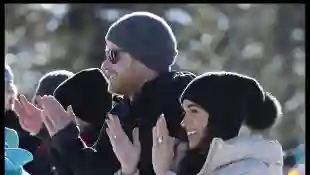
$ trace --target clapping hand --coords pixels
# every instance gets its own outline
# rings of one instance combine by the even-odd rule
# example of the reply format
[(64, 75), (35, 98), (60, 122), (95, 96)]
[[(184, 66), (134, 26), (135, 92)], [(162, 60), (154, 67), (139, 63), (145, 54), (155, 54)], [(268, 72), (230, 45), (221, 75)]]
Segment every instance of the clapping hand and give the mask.
[(41, 112), (43, 111), (28, 101), (24, 95), (20, 95), (19, 99), (15, 99), (15, 107), (14, 109), (18, 116), (19, 122), (22, 129), (33, 134), (37, 134), (40, 130), (42, 128), (43, 122), (41, 118)]
[(107, 127), (106, 131), (109, 137), (113, 150), (119, 161), (121, 165), (121, 168), (122, 174), (126, 175), (130, 175), (134, 174), (137, 170), (137, 165), (140, 159), (141, 145), (140, 147), (139, 133), (138, 128), (135, 128), (132, 133), (133, 137), (133, 143), (131, 142), (126, 134), (123, 129), (121, 125), (118, 117), (113, 115), (109, 114), (107, 119), (106, 122), (108, 127)]
[(155, 127), (153, 129), (153, 140), (152, 157), (152, 161), (154, 170), (156, 174), (157, 175), (165, 175), (168, 173), (170, 166), (172, 163), (174, 155), (173, 149), (174, 143), (174, 138), (169, 136), (169, 130), (168, 132), (166, 121), (163, 115), (158, 119), (158, 120)]
[(47, 129), (51, 137), (58, 133), (59, 131), (63, 129), (67, 126), (72, 122), (76, 123), (75, 119), (76, 117), (73, 111), (72, 106), (69, 106), (66, 111), (56, 99), (55, 97), (51, 96), (44, 96), (42, 97), (38, 97), (37, 100), (40, 105), (43, 109), (41, 112), (41, 118)]

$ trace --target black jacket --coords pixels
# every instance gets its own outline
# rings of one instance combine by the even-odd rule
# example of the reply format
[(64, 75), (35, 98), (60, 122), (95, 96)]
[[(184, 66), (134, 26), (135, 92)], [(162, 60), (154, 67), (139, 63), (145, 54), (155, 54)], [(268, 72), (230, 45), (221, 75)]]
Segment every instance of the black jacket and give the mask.
[[(133, 128), (137, 126), (139, 127), (141, 145), (141, 153), (139, 166), (140, 174), (145, 175), (154, 174), (152, 164), (152, 128), (161, 114), (164, 114), (168, 124), (168, 128), (172, 136), (186, 140), (186, 135), (180, 124), (183, 117), (183, 111), (179, 101), (179, 97), (189, 82), (194, 78), (193, 74), (177, 72), (170, 72), (157, 77), (144, 85), (141, 90), (130, 103), (126, 98), (116, 104), (110, 112), (119, 116), (120, 120), (125, 131), (131, 140)], [(108, 138), (105, 132), (105, 127), (102, 128), (101, 134), (93, 148), (86, 147), (79, 135), (79, 133), (74, 124), (71, 124), (57, 134), (52, 139), (53, 145), (58, 149), (62, 156), (61, 156), (73, 170), (75, 175), (95, 175), (100, 174), (111, 175), (119, 169), (120, 165), (115, 155), (114, 154)]]

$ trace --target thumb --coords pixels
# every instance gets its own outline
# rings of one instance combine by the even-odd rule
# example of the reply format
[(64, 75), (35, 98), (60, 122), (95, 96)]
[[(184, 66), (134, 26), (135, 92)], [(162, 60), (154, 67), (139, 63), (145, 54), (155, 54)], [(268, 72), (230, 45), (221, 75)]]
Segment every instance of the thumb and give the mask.
[(140, 149), (140, 143), (139, 134), (139, 130), (136, 126), (136, 128), (134, 128), (133, 132), (132, 136), (133, 134), (133, 144), (135, 147), (139, 147)]
[(35, 97), (35, 101), (36, 100), (38, 107), (39, 105), (39, 108), (43, 109), (43, 104), (42, 97), (38, 95)]
[(72, 105), (69, 105), (67, 109), (67, 113), (76, 123), (76, 117), (73, 110)]

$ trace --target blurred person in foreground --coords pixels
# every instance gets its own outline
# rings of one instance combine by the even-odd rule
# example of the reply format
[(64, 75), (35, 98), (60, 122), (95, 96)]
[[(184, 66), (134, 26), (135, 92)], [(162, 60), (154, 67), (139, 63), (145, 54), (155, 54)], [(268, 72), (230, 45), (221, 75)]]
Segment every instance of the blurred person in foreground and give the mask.
[(6, 64), (5, 65), (5, 114), (4, 121), (5, 127), (13, 129), (17, 132), (19, 139), (19, 144), (20, 148), (22, 148), (28, 150), (32, 152), (35, 150), (38, 145), (40, 141), (37, 137), (33, 137), (27, 132), (23, 130), (19, 124), (18, 118), (15, 112), (15, 108), (16, 106), (14, 98), (15, 99), (16, 98), (18, 91), (17, 87), (14, 83), (14, 76), (10, 66)]
[[(278, 117), (281, 116), (281, 107), (277, 99), (270, 94), (263, 91), (263, 89), (255, 79), (240, 74), (227, 72), (218, 72), (214, 73), (210, 72), (202, 75), (193, 80), (187, 87), (181, 96), (180, 100), (185, 111), (185, 115), (181, 124), (187, 132), (190, 150), (186, 156), (182, 161), (176, 174), (181, 175), (201, 174), (202, 175), (263, 175), (282, 175), (283, 157), (282, 146), (277, 140), (266, 140), (259, 132), (270, 129), (276, 122)], [(163, 175), (169, 173), (169, 167), (173, 162), (174, 155), (172, 142), (173, 138), (169, 136), (164, 116), (157, 123), (153, 130), (153, 163), (154, 169), (157, 175)], [(248, 135), (239, 135), (240, 129), (243, 125), (247, 126), (252, 133)]]
[(306, 175), (305, 164), (306, 163), (301, 163), (303, 164), (297, 164), (296, 166), (292, 168), (288, 171), (288, 175)]
[[(63, 157), (52, 145), (48, 132), (43, 124), (40, 108), (44, 107), (39, 102), (35, 96), (54, 95), (56, 99), (60, 102), (63, 108), (67, 109), (70, 105), (77, 115), (76, 122), (81, 133), (81, 136), (86, 145), (91, 146), (94, 144), (97, 139), (104, 121), (104, 117), (111, 108), (112, 104), (112, 95), (107, 90), (108, 85), (100, 69), (94, 69), (85, 69), (75, 74), (71, 73), (65, 78), (63, 77), (65, 72), (59, 71), (50, 72), (42, 78), (37, 89), (32, 103), (22, 96), (21, 96), (19, 101), (16, 101), (16, 104), (21, 104), (17, 110), (19, 114), (20, 121), (27, 121), (28, 125), (23, 125), (25, 130), (34, 134), (44, 140), (41, 151), (42, 153), (48, 150), (51, 161), (52, 162), (53, 172), (59, 175), (69, 175), (73, 173), (70, 167), (66, 162), (66, 157)], [(97, 82), (95, 87), (91, 85), (94, 81)], [(48, 174), (43, 171), (34, 171)], [(24, 102), (27, 105), (21, 106)], [(30, 111), (29, 115), (25, 112)]]
[(286, 166), (284, 170), (286, 173), (287, 171), (289, 175), (304, 175), (305, 173), (305, 155), (306, 157), (305, 148), (305, 144), (299, 144), (298, 146), (292, 149), (286, 151), (286, 155), (284, 160), (285, 160), (284, 165)]
[[(60, 160), (54, 160), (58, 157), (56, 150), (50, 149), (48, 144), (49, 136), (45, 131), (43, 123), (41, 118), (40, 113), (36, 112), (37, 108), (42, 108), (36, 104), (35, 97), (37, 95), (49, 95), (53, 94), (54, 90), (64, 81), (74, 75), (73, 73), (65, 70), (56, 70), (47, 73), (41, 77), (37, 86), (36, 90), (32, 99), (33, 105), (28, 101), (24, 95), (19, 95), (19, 100), (15, 100), (15, 111), (18, 115), (17, 114), (16, 120), (18, 120), (19, 124), (23, 131), (22, 132), (30, 133), (33, 136), (28, 136), (37, 141), (35, 145), (32, 145), (31, 150), (34, 156), (34, 160), (30, 163), (25, 166), (26, 170), (33, 175), (42, 175), (40, 174), (53, 175), (57, 174), (61, 175), (68, 174), (68, 171), (62, 163), (64, 163)], [(25, 142), (27, 141), (25, 138)]]
[(34, 159), (32, 155), (31, 152), (28, 151), (24, 149), (18, 148), (19, 146), (19, 139), (18, 134), (15, 130), (5, 127), (5, 166), (4, 171), (5, 169), (5, 175), (30, 175), (22, 167)]
[[(126, 175), (134, 174), (139, 168), (140, 174), (154, 175), (152, 164), (152, 128), (161, 114), (164, 113), (166, 117), (170, 134), (176, 138), (176, 144), (186, 144), (187, 139), (185, 132), (180, 126), (183, 116), (183, 110), (179, 103), (178, 98), (186, 86), (196, 76), (190, 73), (171, 71), (171, 67), (177, 55), (177, 45), (175, 37), (169, 25), (160, 17), (154, 14), (146, 12), (135, 12), (124, 16), (111, 25), (106, 35), (106, 59), (102, 64), (101, 68), (109, 82), (109, 91), (124, 96), (123, 100), (117, 105), (113, 107), (110, 113), (119, 117), (125, 132), (131, 138), (125, 142), (119, 143), (111, 146), (106, 131), (103, 131), (97, 143), (98, 146), (106, 147), (106, 149), (96, 150), (85, 146), (79, 135), (79, 131), (74, 122), (75, 115), (72, 111), (63, 109), (60, 103), (52, 96), (45, 96), (41, 98), (43, 106), (43, 111), (46, 115), (46, 121), (44, 122), (52, 138), (53, 143), (67, 160), (73, 170), (75, 175), (92, 175), (103, 174), (110, 175), (116, 172)], [(123, 155), (113, 155), (113, 157), (104, 157), (105, 153), (113, 152), (116, 146), (120, 146), (124, 150)], [(141, 151), (137, 148), (137, 144), (132, 143), (132, 134), (134, 135), (135, 141), (140, 140), (141, 144)], [(120, 107), (125, 110), (114, 110)], [(134, 128), (138, 126), (139, 132)]]
[[(19, 136), (15, 129), (20, 129), (16, 124), (17, 118), (13, 110), (14, 108), (14, 98), (16, 98), (17, 93), (17, 89), (14, 83), (14, 78), (13, 73), (9, 65), (5, 64), (5, 127), (5, 151), (4, 149), (5, 155), (5, 175), (29, 175), (22, 167), (34, 159), (33, 158), (32, 154), (27, 150), (19, 148)], [(25, 137), (24, 133), (20, 134)], [(7, 128), (11, 126), (13, 128)], [(30, 141), (32, 140), (27, 140)]]

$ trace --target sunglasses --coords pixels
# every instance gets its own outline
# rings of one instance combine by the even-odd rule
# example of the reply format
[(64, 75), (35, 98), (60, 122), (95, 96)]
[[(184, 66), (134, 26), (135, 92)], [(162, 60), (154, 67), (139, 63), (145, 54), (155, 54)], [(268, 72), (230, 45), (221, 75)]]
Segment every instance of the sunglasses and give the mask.
[(121, 52), (125, 52), (123, 50), (119, 49), (115, 50), (112, 49), (104, 51), (106, 52), (106, 59), (107, 59), (113, 64), (117, 64), (117, 63), (119, 60), (120, 59), (119, 55)]

